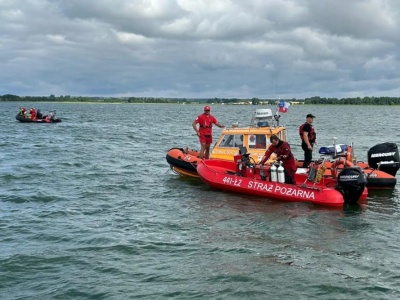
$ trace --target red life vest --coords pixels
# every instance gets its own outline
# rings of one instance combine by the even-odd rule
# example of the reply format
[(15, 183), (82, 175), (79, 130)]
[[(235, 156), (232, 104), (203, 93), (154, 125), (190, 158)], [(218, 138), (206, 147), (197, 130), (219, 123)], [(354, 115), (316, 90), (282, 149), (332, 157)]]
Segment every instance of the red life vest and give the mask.
[(314, 128), (311, 124), (306, 123), (300, 125), (299, 129), (299, 133), (301, 140), (304, 140), (304, 134), (303, 136), (304, 130), (304, 126), (307, 124), (310, 126), (311, 130), (308, 134), (308, 138), (310, 143), (314, 143), (316, 139), (316, 134)]
[(201, 125), (199, 127), (199, 132), (203, 135), (212, 135), (212, 124), (216, 124), (217, 122), (216, 118), (211, 115), (208, 115), (202, 114), (198, 116), (195, 122)]

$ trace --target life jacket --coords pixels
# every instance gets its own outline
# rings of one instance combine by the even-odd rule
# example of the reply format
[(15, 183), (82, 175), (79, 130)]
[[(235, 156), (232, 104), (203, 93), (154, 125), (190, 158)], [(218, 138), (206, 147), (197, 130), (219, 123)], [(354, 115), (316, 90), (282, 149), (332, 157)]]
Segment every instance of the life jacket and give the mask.
[(203, 114), (202, 114), (197, 117), (197, 122), (200, 126), (199, 127), (199, 132), (203, 135), (212, 135), (212, 125), (213, 123), (217, 123), (217, 121), (212, 115), (206, 116)]
[[(314, 128), (310, 123), (311, 130), (308, 135), (308, 136), (310, 143), (314, 143), (316, 139), (316, 134)], [(304, 140), (304, 134), (303, 136), (304, 129), (303, 129), (305, 124), (307, 124), (309, 123), (305, 123), (301, 125), (300, 125), (299, 129), (299, 133), (301, 140)]]

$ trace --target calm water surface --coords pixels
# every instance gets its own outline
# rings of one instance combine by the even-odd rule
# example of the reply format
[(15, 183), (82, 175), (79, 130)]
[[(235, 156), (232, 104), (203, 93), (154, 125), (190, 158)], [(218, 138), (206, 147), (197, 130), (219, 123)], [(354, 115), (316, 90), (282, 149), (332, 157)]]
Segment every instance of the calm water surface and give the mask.
[[(0, 299), (327, 299), (400, 299), (400, 207), (400, 189), (385, 191), (371, 191), (366, 204), (358, 207), (335, 209), (301, 203), (282, 203), (274, 200), (226, 193), (211, 189), (195, 179), (182, 178), (170, 171), (165, 159), (168, 149), (175, 146), (199, 148), (191, 123), (203, 108), (197, 105), (33, 104), (43, 110), (55, 109), (64, 122), (57, 124), (21, 124), (14, 119), (20, 105), (31, 107), (33, 103), (0, 103), (2, 123), (0, 136)], [(287, 126), (292, 147), (296, 156), (302, 156), (297, 130), (308, 112), (315, 114), (319, 145), (330, 145), (334, 136), (342, 143), (354, 142), (357, 157), (366, 161), (368, 149), (377, 143), (391, 141), (400, 145), (399, 107), (290, 106), (288, 113), (282, 116), (281, 123)], [(213, 106), (212, 113), (225, 125), (238, 121), (241, 126), (248, 124), (255, 106)], [(215, 127), (214, 136), (218, 136), (221, 130)]]

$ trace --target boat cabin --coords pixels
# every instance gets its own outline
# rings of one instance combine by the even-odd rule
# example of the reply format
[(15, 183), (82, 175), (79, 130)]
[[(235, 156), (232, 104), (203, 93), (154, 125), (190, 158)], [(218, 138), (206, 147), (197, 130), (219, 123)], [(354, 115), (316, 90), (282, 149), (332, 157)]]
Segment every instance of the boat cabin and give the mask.
[(221, 135), (215, 144), (211, 152), (211, 158), (216, 158), (228, 160), (233, 160), (233, 156), (238, 153), (240, 145), (246, 147), (252, 158), (257, 162), (261, 160), (265, 152), (268, 148), (270, 144), (270, 136), (274, 134), (284, 141), (287, 139), (286, 132), (286, 128), (283, 126), (279, 126), (279, 115), (273, 115), (271, 109), (257, 109), (251, 119), (250, 126), (246, 127), (239, 127), (237, 123), (233, 124), (231, 128), (223, 128)]

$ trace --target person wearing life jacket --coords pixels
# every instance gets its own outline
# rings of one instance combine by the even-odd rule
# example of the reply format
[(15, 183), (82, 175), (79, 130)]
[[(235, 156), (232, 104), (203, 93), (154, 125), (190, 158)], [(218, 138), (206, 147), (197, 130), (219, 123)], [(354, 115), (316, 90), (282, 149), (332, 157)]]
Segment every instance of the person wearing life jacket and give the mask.
[[(193, 121), (192, 126), (196, 133), (199, 139), (201, 146), (199, 157), (208, 159), (210, 155), (210, 146), (212, 142), (212, 125), (214, 124), (221, 128), (225, 127), (223, 124), (219, 123), (215, 117), (210, 114), (210, 106), (204, 106), (204, 113), (200, 115)], [(196, 126), (199, 124), (199, 127)]]
[(297, 169), (294, 156), (288, 143), (279, 139), (278, 135), (271, 135), (270, 138), (271, 145), (268, 148), (259, 164), (263, 165), (270, 157), (274, 152), (276, 155), (278, 160), (282, 161), (282, 165), (285, 170), (285, 183), (294, 184), (295, 182), (295, 174)]
[(316, 133), (312, 124), (315, 117), (315, 116), (311, 114), (307, 114), (306, 118), (306, 122), (299, 127), (299, 134), (302, 141), (302, 142), (301, 146), (304, 152), (304, 157), (303, 168), (307, 168), (311, 162), (312, 161), (312, 157), (313, 147), (316, 142)]
[(36, 112), (35, 108), (31, 108), (30, 111), (31, 119), (34, 120), (36, 119)]
[(26, 108), (24, 107), (20, 107), (19, 115), (25, 117), (26, 112)]

